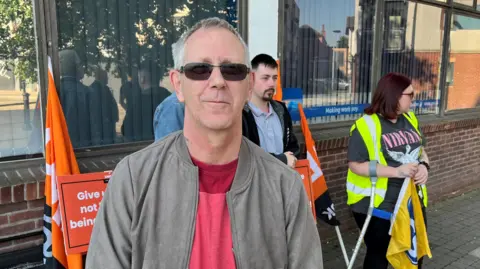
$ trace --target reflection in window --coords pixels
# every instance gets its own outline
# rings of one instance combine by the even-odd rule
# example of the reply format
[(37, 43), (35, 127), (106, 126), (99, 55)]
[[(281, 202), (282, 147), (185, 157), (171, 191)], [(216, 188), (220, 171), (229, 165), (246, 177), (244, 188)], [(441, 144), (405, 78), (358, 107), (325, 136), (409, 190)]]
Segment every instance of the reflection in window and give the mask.
[(413, 104), (413, 108), (417, 114), (434, 113), (437, 111), (439, 102), (439, 95), (438, 83), (441, 59), (442, 30), (443, 16), (442, 9), (435, 7), (412, 2), (394, 1), (392, 2), (386, 2), (386, 18), (390, 18), (390, 30), (393, 28), (401, 29), (403, 35), (395, 45), (398, 49), (392, 50), (393, 46), (389, 39), (384, 45), (384, 49), (382, 57), (382, 75), (392, 72), (398, 72), (406, 75), (412, 80), (415, 93), (415, 100)]
[(201, 19), (214, 16), (224, 18), (233, 25), (237, 26), (237, 0), (214, 1), (200, 0), (100, 0), (96, 1), (78, 0), (57, 1), (57, 18), (58, 22), (61, 87), (59, 91), (71, 139), (74, 147), (87, 147), (134, 141), (153, 140), (153, 113), (157, 106), (173, 91), (168, 78), (168, 71), (173, 65), (171, 46), (186, 29)]
[(450, 110), (472, 108), (480, 106), (480, 88), (478, 83), (480, 71), (480, 47), (477, 45), (480, 44), (480, 19), (473, 18), (460, 15), (452, 15), (456, 25), (455, 29), (452, 28), (450, 39), (450, 59), (454, 59), (455, 67), (452, 71), (451, 77), (454, 83), (448, 87), (448, 92), (447, 109)]
[(35, 38), (32, 9), (32, 5), (14, 5), (7, 1), (0, 1), (1, 14), (0, 19), (0, 160), (38, 155), (43, 151), (42, 132), (42, 125), (40, 113), (40, 96), (37, 83), (36, 69), (37, 65), (35, 46)]
[(457, 4), (465, 5), (471, 7), (473, 7), (474, 0), (453, 0), (454, 3), (459, 3)]
[[(282, 85), (284, 89), (284, 96), (290, 96), (301, 97), (307, 115), (311, 122), (319, 122), (350, 119), (355, 112), (350, 108), (347, 114), (347, 107), (357, 107), (368, 102), (369, 82), (371, 62), (374, 7), (369, 1), (291, 0), (286, 0), (283, 11), (284, 15), (282, 50), (281, 65)], [(335, 113), (341, 109), (343, 113)], [(356, 7), (355, 2), (360, 3)]]
[(453, 86), (454, 80), (454, 76), (455, 62), (449, 62), (447, 68), (446, 82), (448, 86)]
[(388, 18), (387, 26), (386, 31), (387, 36), (386, 41), (386, 49), (391, 50), (401, 50), (404, 48), (405, 42), (405, 28), (403, 24), (402, 26), (402, 16), (396, 15), (389, 15)]

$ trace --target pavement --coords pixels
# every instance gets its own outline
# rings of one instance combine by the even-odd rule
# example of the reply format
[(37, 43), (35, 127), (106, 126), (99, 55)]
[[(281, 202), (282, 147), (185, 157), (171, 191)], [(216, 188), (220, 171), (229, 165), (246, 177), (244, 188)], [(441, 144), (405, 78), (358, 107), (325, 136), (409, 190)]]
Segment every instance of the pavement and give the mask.
[[(426, 259), (424, 263), (423, 269), (480, 269), (480, 190), (476, 190), (442, 202), (437, 203), (429, 207), (427, 211), (428, 229), (429, 239), (432, 252), (432, 259)], [(336, 238), (328, 241), (322, 241), (324, 262), (324, 269), (338, 269), (347, 268), (344, 261), (340, 247)], [(358, 231), (342, 234), (349, 255), (350, 257), (358, 236)], [(362, 268), (363, 259), (365, 251), (365, 247), (363, 245), (356, 260), (354, 268), (358, 269)], [(19, 265), (9, 269), (25, 269), (30, 268), (41, 269), (44, 267), (37, 264), (29, 264)]]
[[(442, 202), (437, 203), (427, 209), (428, 234), (432, 255), (431, 259), (425, 258), (423, 269), (475, 269), (480, 269), (480, 190), (476, 190)], [(347, 268), (337, 239), (334, 238), (329, 241), (322, 241), (324, 262), (324, 269), (336, 269)], [(355, 231), (342, 235), (349, 257), (352, 254), (359, 232)], [(354, 268), (358, 269), (362, 268), (363, 260), (365, 252), (365, 247), (363, 244), (361, 250), (356, 260)]]

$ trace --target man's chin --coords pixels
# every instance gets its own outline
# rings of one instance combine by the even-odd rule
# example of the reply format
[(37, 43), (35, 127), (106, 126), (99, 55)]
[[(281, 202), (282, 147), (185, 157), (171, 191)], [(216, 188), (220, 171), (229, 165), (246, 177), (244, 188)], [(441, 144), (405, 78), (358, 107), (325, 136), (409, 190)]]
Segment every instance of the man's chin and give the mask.
[(225, 115), (216, 115), (215, 117), (211, 118), (209, 117), (202, 120), (202, 125), (208, 129), (218, 131), (223, 131), (232, 128), (233, 124), (233, 119)]
[(272, 101), (273, 97), (273, 95), (271, 96), (264, 96), (262, 99), (267, 102)]

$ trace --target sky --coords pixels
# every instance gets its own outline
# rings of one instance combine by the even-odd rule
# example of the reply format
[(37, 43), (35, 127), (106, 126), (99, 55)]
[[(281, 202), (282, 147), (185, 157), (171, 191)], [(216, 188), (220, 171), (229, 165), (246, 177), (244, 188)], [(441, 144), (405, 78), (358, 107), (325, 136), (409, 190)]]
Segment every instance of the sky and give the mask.
[[(354, 16), (355, 10), (355, 0), (295, 0), (300, 10), (300, 26), (308, 24), (320, 33), (324, 23), (325, 27), (328, 45), (335, 45), (339, 37), (345, 35), (346, 22), (348, 16)], [(333, 32), (335, 30), (340, 30), (341, 32), (337, 34)]]
[(468, 17), (460, 15), (456, 15), (455, 18), (463, 28), (463, 29), (468, 30), (479, 30), (480, 28), (480, 19)]

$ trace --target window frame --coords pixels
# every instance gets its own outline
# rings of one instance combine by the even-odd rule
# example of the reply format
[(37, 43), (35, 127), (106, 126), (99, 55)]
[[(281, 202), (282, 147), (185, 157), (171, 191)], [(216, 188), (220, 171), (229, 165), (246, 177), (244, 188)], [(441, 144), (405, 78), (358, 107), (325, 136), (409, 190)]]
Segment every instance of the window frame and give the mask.
[[(474, 0), (472, 7), (455, 3), (451, 0), (440, 1), (436, 0), (405, 0), (404, 2), (408, 5), (409, 2), (440, 8), (442, 9), (441, 30), (443, 31), (441, 55), (442, 61), (440, 68), (439, 85), (440, 94), (439, 101), (439, 105), (436, 116), (443, 117), (447, 115), (463, 113), (471, 113), (472, 110), (480, 112), (480, 108), (467, 109), (461, 110), (446, 110), (446, 106), (448, 99), (448, 84), (446, 80), (447, 76), (447, 63), (450, 57), (449, 45), (450, 41), (450, 33), (453, 15), (463, 15), (475, 18), (480, 18), (480, 10), (475, 10), (478, 6), (478, 0)], [(380, 16), (381, 20), (374, 20), (373, 29), (370, 28), (371, 34), (379, 33), (382, 28), (383, 33), (380, 36), (386, 36), (387, 29), (385, 21), (386, 15)], [(378, 0), (377, 6), (383, 7), (383, 11), (379, 11), (375, 10), (375, 14), (381, 14), (385, 11), (387, 3), (392, 2), (399, 2), (399, 0)], [(372, 63), (382, 62), (382, 51), (374, 50), (372, 57)], [(372, 82), (369, 88), (374, 88), (374, 79), (380, 70), (374, 63), (372, 66)], [(335, 126), (344, 122), (342, 121), (334, 121), (323, 123), (312, 123), (312, 127), (320, 124), (325, 125), (329, 128), (329, 126)], [(279, 0), (279, 12), (283, 14), (283, 6), (284, 0)], [(284, 21), (279, 22), (279, 32), (283, 31)], [(382, 46), (385, 51), (398, 51), (397, 49), (389, 50), (386, 46)], [(279, 43), (283, 42), (282, 35), (279, 35)], [(346, 123), (351, 124), (352, 120), (347, 120)], [(366, 3), (361, 0), (359, 4)], [(404, 13), (408, 13), (408, 10), (404, 10)], [(405, 43), (405, 38), (402, 39)], [(278, 51), (284, 51), (280, 49)], [(379, 42), (382, 43), (387, 41)]]
[[(37, 52), (39, 76), (39, 82), (41, 98), (41, 105), (43, 129), (42, 133), (44, 136), (45, 125), (46, 105), (48, 90), (48, 55), (51, 55), (52, 67), (56, 89), (60, 88), (59, 56), (58, 39), (59, 35), (58, 30), (56, 5), (55, 1), (41, 0), (33, 0), (34, 4), (35, 27), (37, 32)], [(92, 146), (83, 148), (73, 149), (77, 157), (86, 157), (115, 154), (122, 154), (136, 151), (152, 143), (155, 140), (145, 140), (147, 141), (126, 142), (108, 145)], [(237, 7), (238, 29), (240, 34), (248, 45), (248, 0), (237, 0)]]

